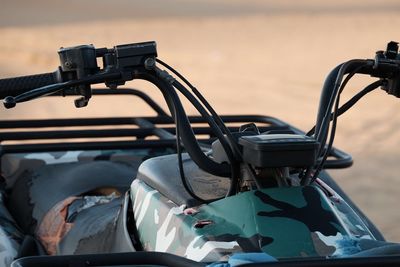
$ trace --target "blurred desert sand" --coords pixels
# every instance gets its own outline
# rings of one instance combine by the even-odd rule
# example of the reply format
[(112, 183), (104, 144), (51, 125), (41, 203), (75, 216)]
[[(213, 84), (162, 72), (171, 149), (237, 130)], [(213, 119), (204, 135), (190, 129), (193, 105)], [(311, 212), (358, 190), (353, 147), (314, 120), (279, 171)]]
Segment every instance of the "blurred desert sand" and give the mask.
[[(304, 130), (311, 128), (315, 120), (320, 88), (327, 73), (338, 64), (351, 58), (372, 58), (376, 50), (384, 49), (389, 40), (400, 40), (400, 3), (396, 1), (340, 1), (332, 2), (312, 1), (231, 1), (225, 0), (192, 2), (176, 0), (172, 1), (130, 1), (126, 0), (108, 1), (102, 0), (74, 1), (18, 1), (2, 0), (0, 11), (0, 77), (31, 74), (52, 71), (58, 66), (57, 48), (64, 46), (92, 43), (98, 47), (151, 40), (157, 41), (159, 57), (179, 70), (198, 87), (221, 114), (235, 114), (248, 113), (269, 115), (279, 117)], [(400, 101), (379, 90), (370, 94), (339, 120), (336, 142), (336, 146), (352, 154), (356, 160), (352, 169), (333, 171), (337, 181), (383, 232), (388, 240), (400, 241), (400, 236), (398, 204), (400, 200), (399, 156), (400, 132)], [(118, 99), (111, 103), (100, 99), (93, 99), (86, 110), (74, 110), (72, 101), (40, 100), (18, 106), (13, 110), (0, 109), (0, 118), (4, 119), (58, 116), (62, 117), (109, 116), (116, 114), (148, 114), (142, 105), (134, 103), (129, 99)], [(348, 99), (373, 79), (362, 78), (352, 81), (344, 93), (343, 100)], [(143, 88), (161, 102), (161, 95), (150, 85), (132, 81), (131, 86)]]

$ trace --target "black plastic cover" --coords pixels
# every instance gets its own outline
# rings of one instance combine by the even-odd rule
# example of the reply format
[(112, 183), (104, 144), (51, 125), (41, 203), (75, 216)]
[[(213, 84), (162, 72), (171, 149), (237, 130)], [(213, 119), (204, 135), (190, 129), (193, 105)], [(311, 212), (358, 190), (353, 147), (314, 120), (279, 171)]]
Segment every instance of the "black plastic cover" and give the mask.
[(319, 143), (313, 138), (307, 136), (294, 134), (268, 134), (266, 135), (244, 136), (239, 139), (239, 143), (243, 148), (243, 160), (257, 167), (301, 167), (312, 166), (316, 164), (317, 151), (319, 147)]

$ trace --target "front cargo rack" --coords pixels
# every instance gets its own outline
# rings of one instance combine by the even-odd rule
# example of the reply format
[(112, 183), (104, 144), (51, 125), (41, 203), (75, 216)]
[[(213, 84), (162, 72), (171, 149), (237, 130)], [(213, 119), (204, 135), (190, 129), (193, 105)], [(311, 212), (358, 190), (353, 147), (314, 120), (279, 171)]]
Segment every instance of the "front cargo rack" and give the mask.
[[(86, 150), (109, 149), (125, 149), (165, 147), (176, 148), (174, 121), (155, 101), (142, 91), (135, 89), (125, 88), (116, 90), (106, 89), (92, 89), (92, 95), (131, 95), (139, 98), (155, 111), (156, 116), (136, 117), (81, 118), (57, 119), (13, 120), (0, 121), (0, 156), (9, 153)], [(249, 123), (255, 123), (261, 132), (276, 130), (289, 130), (299, 134), (304, 134), (302, 131), (274, 117), (255, 115), (222, 115), (221, 118), (231, 131), (238, 131), (241, 125)], [(216, 138), (204, 119), (200, 116), (188, 116), (194, 133), (203, 147), (207, 149)], [(348, 154), (335, 148), (331, 152), (329, 160), (325, 163), (325, 168), (345, 168), (352, 165), (352, 157)], [(76, 139), (84, 139), (84, 141), (72, 141)], [(74, 95), (74, 93), (67, 93), (67, 95)], [(48, 130), (42, 128), (56, 128)]]

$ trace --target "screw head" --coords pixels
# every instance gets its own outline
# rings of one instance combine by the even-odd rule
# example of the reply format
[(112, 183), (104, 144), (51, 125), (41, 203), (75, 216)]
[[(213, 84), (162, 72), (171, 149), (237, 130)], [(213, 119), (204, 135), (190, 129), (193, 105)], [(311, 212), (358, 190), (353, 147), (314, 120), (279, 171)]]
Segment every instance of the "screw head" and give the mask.
[(152, 57), (150, 57), (146, 59), (144, 63), (145, 68), (149, 70), (153, 70), (155, 68), (156, 62), (154, 58)]
[(75, 65), (73, 62), (69, 61), (68, 61), (64, 63), (65, 67), (70, 69), (74, 67)]

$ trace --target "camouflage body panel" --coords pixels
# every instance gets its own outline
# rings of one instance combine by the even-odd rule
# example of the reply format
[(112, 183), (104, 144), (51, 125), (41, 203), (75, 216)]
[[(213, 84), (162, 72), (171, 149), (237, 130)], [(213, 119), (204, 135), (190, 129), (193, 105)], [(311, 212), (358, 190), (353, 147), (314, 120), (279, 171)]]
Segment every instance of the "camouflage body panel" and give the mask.
[[(340, 256), (352, 254), (362, 251), (364, 247), (373, 247), (375, 243), (358, 241), (375, 241), (366, 225), (342, 198), (322, 185), (307, 187), (274, 188), (243, 193), (205, 205), (192, 208), (177, 205), (139, 179), (132, 183), (130, 192), (136, 224), (141, 244), (146, 251), (168, 252), (194, 260), (208, 262), (225, 260), (232, 254), (239, 252), (265, 252), (277, 258), (319, 256)], [(121, 194), (127, 190), (135, 176), (130, 170), (136, 173), (139, 166), (145, 159), (173, 153), (172, 148), (151, 149), (74, 151), (6, 154), (2, 156), (2, 175), (5, 179), (5, 187), (11, 190), (11, 214), (23, 229), (19, 230), (12, 218), (0, 218), (1, 244), (7, 244), (4, 259), (10, 260), (17, 252), (23, 237), (21, 232), (31, 233), (43, 241), (38, 231), (40, 227), (45, 226), (46, 218), (59, 210), (53, 209), (70, 197), (75, 199), (61, 210), (78, 216), (69, 216), (69, 220), (61, 223), (71, 223), (82, 226), (73, 227), (70, 233), (51, 245), (56, 254), (132, 251), (132, 245), (121, 250), (118, 245), (124, 236), (114, 242), (114, 237), (126, 224), (119, 226), (123, 220), (115, 218), (127, 213), (121, 213), (121, 198), (109, 197), (113, 192), (117, 177), (124, 176)], [(104, 227), (91, 228), (97, 217), (103, 222)], [(12, 202), (14, 194), (18, 201), (25, 197), (19, 204)], [(85, 227), (97, 232), (93, 236)], [(87, 181), (86, 185), (78, 185), (79, 181)], [(90, 191), (90, 197), (86, 198), (84, 193)], [(104, 211), (110, 207), (114, 213)], [(100, 216), (108, 214), (106, 220)], [(97, 246), (106, 243), (107, 247)], [(100, 197), (98, 202), (93, 199)], [(4, 251), (0, 250), (0, 257)]]
[(2, 155), (1, 160), (1, 174), (6, 180), (7, 188), (11, 188), (20, 175), (25, 172), (29, 172), (37, 169), (43, 166), (48, 165), (79, 162), (86, 162), (102, 160), (116, 162), (125, 162), (131, 165), (136, 163), (138, 168), (141, 162), (149, 158), (174, 153), (174, 149), (166, 148), (148, 149), (145, 148), (141, 149), (124, 150), (120, 149), (116, 150), (98, 150), (76, 151), (43, 152), (27, 153), (15, 153)]
[(323, 190), (325, 190), (335, 212), (341, 220), (341, 222), (351, 236), (355, 238), (362, 239), (360, 238), (375, 240), (375, 238), (371, 232), (367, 225), (348, 203), (338, 194), (326, 184), (319, 179), (316, 180)]
[(186, 257), (193, 260), (208, 262), (226, 260), (230, 254), (240, 252), (264, 252), (276, 258), (341, 256), (356, 253), (362, 250), (356, 243), (358, 239), (374, 239), (365, 225), (343, 200), (335, 196), (328, 197), (318, 186), (274, 188), (246, 192), (205, 205), (187, 209), (183, 206), (177, 206), (158, 192), (140, 180), (135, 180), (131, 187), (131, 198), (133, 202), (133, 210), (139, 237), (145, 250), (152, 251), (166, 252)]

